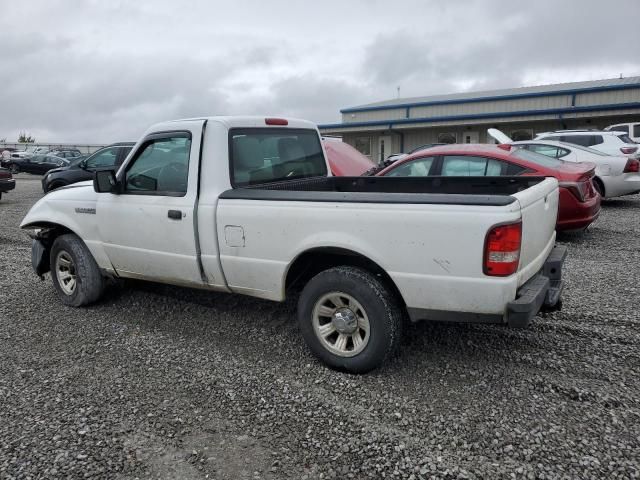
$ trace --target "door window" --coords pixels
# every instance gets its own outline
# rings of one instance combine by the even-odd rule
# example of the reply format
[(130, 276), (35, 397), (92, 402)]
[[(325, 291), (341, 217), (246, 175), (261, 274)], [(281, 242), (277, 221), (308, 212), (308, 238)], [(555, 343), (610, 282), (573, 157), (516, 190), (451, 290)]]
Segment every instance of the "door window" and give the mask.
[(187, 190), (189, 157), (191, 140), (187, 134), (176, 134), (176, 136), (161, 138), (149, 141), (143, 145), (128, 168), (125, 177), (125, 193), (138, 194), (184, 196)]
[(390, 171), (384, 176), (397, 177), (421, 177), (429, 175), (434, 159), (434, 157), (426, 157), (405, 163)]
[(625, 125), (617, 125), (619, 126), (614, 126), (608, 129), (611, 131), (619, 132), (623, 132), (627, 134), (629, 134), (629, 126)]
[(494, 176), (517, 175), (521, 173), (524, 169), (516, 165), (496, 159), (481, 157), (460, 155), (462, 156), (447, 156), (443, 157), (441, 176)]
[(635, 124), (633, 127), (633, 137), (640, 137), (640, 124)]
[(546, 145), (530, 144), (525, 147), (529, 150), (549, 157), (556, 158), (560, 158), (565, 156), (571, 152), (566, 149), (551, 145)]
[(108, 147), (102, 150), (101, 150), (89, 158), (87, 160), (85, 167), (88, 169), (94, 169), (103, 167), (116, 166), (116, 160), (119, 147)]

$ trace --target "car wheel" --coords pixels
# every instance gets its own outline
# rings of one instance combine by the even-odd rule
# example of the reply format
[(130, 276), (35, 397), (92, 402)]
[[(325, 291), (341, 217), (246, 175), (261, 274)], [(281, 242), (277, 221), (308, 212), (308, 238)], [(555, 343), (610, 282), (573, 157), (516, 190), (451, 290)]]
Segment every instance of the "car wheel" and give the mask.
[(403, 317), (399, 302), (394, 293), (378, 278), (364, 269), (347, 266), (341, 266), (321, 272), (309, 281), (302, 291), (298, 305), (298, 318), (302, 335), (313, 354), (323, 362), (332, 368), (353, 373), (365, 373), (383, 364), (397, 349), (401, 336)]
[(603, 184), (601, 180), (598, 177), (594, 178), (593, 183), (595, 189), (602, 198), (604, 198), (605, 193), (605, 189)]
[(19, 167), (15, 164), (11, 164), (9, 168), (9, 169), (12, 174), (16, 174), (20, 172), (20, 171)]
[(80, 238), (73, 234), (66, 234), (55, 239), (50, 254), (50, 269), (54, 286), (59, 297), (65, 305), (76, 307), (87, 305), (99, 299), (105, 287), (105, 281), (92, 255)]

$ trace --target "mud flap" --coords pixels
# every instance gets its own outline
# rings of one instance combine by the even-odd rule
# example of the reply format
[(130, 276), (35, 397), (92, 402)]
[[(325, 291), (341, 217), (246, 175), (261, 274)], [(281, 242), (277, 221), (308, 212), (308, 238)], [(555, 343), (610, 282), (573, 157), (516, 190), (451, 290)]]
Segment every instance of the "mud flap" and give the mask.
[(42, 279), (44, 274), (50, 270), (50, 265), (49, 258), (50, 248), (44, 245), (40, 240), (34, 239), (32, 245), (32, 250), (31, 254), (32, 260), (32, 266), (36, 274)]

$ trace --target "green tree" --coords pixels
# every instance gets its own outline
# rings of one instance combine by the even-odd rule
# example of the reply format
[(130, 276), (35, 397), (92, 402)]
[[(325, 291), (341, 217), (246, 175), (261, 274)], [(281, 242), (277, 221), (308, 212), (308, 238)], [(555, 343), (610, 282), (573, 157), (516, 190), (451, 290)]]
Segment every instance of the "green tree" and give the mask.
[(21, 131), (18, 138), (18, 143), (35, 143), (35, 138), (23, 131)]

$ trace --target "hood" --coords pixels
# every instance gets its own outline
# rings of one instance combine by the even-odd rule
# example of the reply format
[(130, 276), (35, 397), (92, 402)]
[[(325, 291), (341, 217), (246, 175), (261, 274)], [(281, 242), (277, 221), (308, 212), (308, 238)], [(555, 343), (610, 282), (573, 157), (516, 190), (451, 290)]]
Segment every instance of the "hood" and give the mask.
[(37, 201), (31, 208), (20, 224), (21, 228), (37, 226), (45, 224), (55, 223), (66, 227), (75, 232), (82, 232), (82, 227), (78, 222), (79, 215), (85, 214), (77, 210), (95, 209), (97, 195), (93, 188), (93, 181), (85, 181), (72, 184), (55, 190), (48, 193)]
[(500, 144), (508, 144), (512, 143), (512, 139), (505, 134), (501, 131), (497, 129), (493, 128), (489, 128), (487, 131), (488, 135), (489, 135), (493, 138)]
[(376, 165), (370, 159), (348, 144), (338, 140), (331, 140), (323, 139), (323, 144), (331, 171), (336, 176), (359, 176), (368, 170)]

